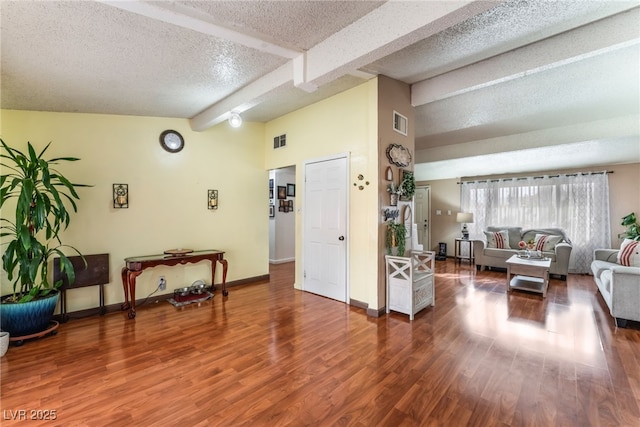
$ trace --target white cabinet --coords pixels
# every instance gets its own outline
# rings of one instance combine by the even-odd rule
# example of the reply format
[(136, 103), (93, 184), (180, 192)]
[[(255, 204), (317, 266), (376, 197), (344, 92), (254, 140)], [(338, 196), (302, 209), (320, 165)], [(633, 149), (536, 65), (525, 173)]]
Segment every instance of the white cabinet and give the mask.
[(430, 305), (434, 306), (435, 302), (434, 281), (434, 269), (435, 251), (411, 251), (411, 257), (385, 256), (386, 264), (386, 311), (388, 314), (391, 310), (407, 314), (412, 321), (415, 313)]

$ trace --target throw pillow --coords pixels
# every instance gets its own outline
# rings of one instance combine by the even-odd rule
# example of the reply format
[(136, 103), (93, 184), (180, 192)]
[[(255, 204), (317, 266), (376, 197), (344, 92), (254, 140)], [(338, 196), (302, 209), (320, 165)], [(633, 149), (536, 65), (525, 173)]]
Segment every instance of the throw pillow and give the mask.
[(509, 248), (508, 232), (505, 230), (495, 232), (489, 232), (485, 231), (484, 233), (486, 237), (487, 241), (487, 248), (495, 248), (502, 249)]
[(554, 235), (540, 234), (536, 234), (534, 241), (534, 249), (537, 251), (554, 251), (557, 244), (562, 240), (562, 236)]
[(622, 244), (619, 252), (618, 253), (618, 263), (624, 266), (640, 267), (640, 242), (629, 239), (625, 239)]

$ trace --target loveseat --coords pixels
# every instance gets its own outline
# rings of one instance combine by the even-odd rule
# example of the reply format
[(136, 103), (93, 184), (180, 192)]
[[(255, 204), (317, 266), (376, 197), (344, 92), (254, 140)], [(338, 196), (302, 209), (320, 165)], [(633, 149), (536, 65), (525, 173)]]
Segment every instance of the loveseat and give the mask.
[(562, 229), (558, 228), (530, 229), (524, 230), (520, 227), (499, 227), (491, 226), (486, 229), (484, 239), (473, 240), (473, 252), (476, 267), (479, 271), (485, 268), (507, 268), (506, 261), (513, 255), (517, 255), (521, 249), (518, 244), (522, 241), (538, 243), (538, 247), (542, 248), (542, 254), (546, 257), (551, 259), (550, 274), (561, 276), (562, 281), (567, 279), (569, 260), (572, 249), (572, 244)]
[[(595, 249), (594, 254), (594, 259), (591, 264), (591, 269), (596, 285), (609, 309), (610, 313), (614, 318), (617, 326), (626, 327), (627, 320), (640, 321), (640, 253), (640, 245), (635, 248), (636, 259), (632, 261), (621, 259), (621, 250), (613, 249)], [(622, 251), (626, 246), (625, 242), (621, 246)]]

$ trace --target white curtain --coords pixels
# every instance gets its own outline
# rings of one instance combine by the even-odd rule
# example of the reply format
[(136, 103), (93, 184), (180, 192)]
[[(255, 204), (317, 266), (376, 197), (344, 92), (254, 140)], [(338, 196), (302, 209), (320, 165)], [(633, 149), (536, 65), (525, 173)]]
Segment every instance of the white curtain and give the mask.
[(474, 223), (468, 225), (470, 232), (470, 238), (484, 238), (483, 231), (488, 226), (519, 226), (524, 229), (541, 228), (562, 228), (571, 241), (573, 247), (568, 271), (575, 273), (588, 273), (595, 248), (610, 248), (609, 197), (608, 177), (606, 172), (568, 175), (542, 176), (470, 182), (462, 183), (461, 198), (461, 211), (474, 213)]

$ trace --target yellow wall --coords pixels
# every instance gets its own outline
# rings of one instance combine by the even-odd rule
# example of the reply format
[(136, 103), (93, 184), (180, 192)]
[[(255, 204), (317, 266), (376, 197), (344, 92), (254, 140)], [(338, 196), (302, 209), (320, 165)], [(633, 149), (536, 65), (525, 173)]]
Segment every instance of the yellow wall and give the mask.
[[(75, 246), (84, 254), (111, 253), (110, 284), (105, 287), (106, 304), (121, 303), (124, 299), (120, 275), (124, 257), (158, 253), (171, 248), (214, 249), (224, 250), (229, 261), (228, 282), (268, 274), (268, 197), (267, 190), (268, 174), (264, 164), (264, 124), (246, 123), (239, 129), (231, 129), (226, 122), (203, 132), (192, 132), (187, 120), (181, 119), (1, 110), (0, 135), (10, 146), (23, 150), (28, 140), (39, 150), (52, 141), (47, 157), (64, 156), (80, 157), (81, 161), (64, 166), (63, 173), (75, 182), (93, 184), (92, 188), (80, 189), (79, 212), (73, 216), (70, 228), (62, 234), (63, 242)], [(200, 279), (210, 282), (209, 262), (203, 262), (182, 267), (159, 267), (145, 271), (138, 279), (137, 298), (144, 298), (155, 290), (159, 275), (165, 275), (167, 282), (167, 293)], [(71, 290), (68, 295), (69, 312), (98, 306), (97, 288)], [(170, 154), (159, 147), (159, 134), (166, 129), (175, 129), (183, 135), (186, 147), (180, 153)], [(113, 209), (112, 186), (115, 182), (129, 184), (130, 200), (129, 209)], [(219, 193), (219, 210), (207, 210), (207, 189), (217, 189)], [(2, 295), (10, 293), (11, 285), (2, 271)], [(0, 215), (10, 217), (10, 207), (5, 207)], [(219, 267), (216, 282), (221, 280)]]
[[(304, 161), (342, 153), (350, 153), (349, 171), (350, 183), (356, 182), (360, 173), (372, 184), (361, 191), (352, 185), (349, 186), (349, 268), (348, 284), (350, 298), (367, 304), (376, 309), (378, 303), (377, 288), (377, 208), (377, 120), (377, 78), (357, 87), (320, 102), (281, 117), (266, 124), (264, 143), (265, 151), (265, 169), (272, 169), (296, 165), (296, 261), (296, 288), (301, 287), (303, 277), (302, 264), (302, 225), (304, 205)], [(287, 146), (273, 150), (273, 136), (287, 134)]]

